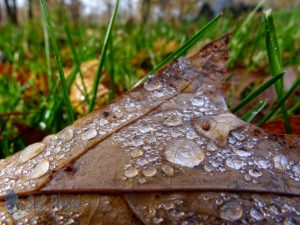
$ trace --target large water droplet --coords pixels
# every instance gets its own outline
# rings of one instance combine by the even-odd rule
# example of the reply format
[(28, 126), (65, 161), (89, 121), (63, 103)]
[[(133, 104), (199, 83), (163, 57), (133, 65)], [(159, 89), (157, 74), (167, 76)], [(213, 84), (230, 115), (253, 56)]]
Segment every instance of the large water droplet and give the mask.
[(200, 149), (198, 145), (192, 141), (183, 139), (182, 140), (178, 140), (172, 143), (169, 143), (165, 152), (166, 159), (170, 162), (173, 163), (192, 168), (198, 165), (204, 160), (205, 156), (205, 155), (202, 149)]
[(228, 202), (223, 205), (220, 210), (220, 217), (225, 220), (230, 221), (235, 221), (239, 220), (242, 216), (243, 214), (243, 210), (241, 206), (238, 202), (232, 201), (234, 202)]
[(134, 167), (129, 167), (129, 168), (125, 170), (124, 175), (129, 178), (130, 178), (134, 177), (138, 175), (138, 170)]
[(204, 98), (202, 97), (197, 96), (196, 98), (195, 96), (192, 100), (192, 105), (200, 107), (204, 106), (205, 102)]
[(147, 177), (151, 177), (155, 175), (157, 172), (156, 168), (151, 166), (152, 167), (149, 167), (145, 169), (142, 171), (143, 175)]
[(260, 210), (262, 209), (256, 208), (251, 208), (250, 214), (252, 218), (256, 220), (257, 221), (263, 220), (265, 216), (264, 215), (262, 211)]
[(19, 157), (18, 162), (20, 164), (22, 164), (33, 158), (38, 155), (42, 152), (43, 152), (46, 146), (45, 144), (41, 143), (36, 143), (31, 145), (30, 145), (25, 148), (21, 153)]
[(95, 138), (97, 135), (97, 131), (93, 128), (91, 128), (87, 130), (82, 134), (81, 139), (85, 141)]
[(281, 155), (277, 155), (273, 157), (274, 166), (275, 168), (281, 170), (285, 170), (287, 168), (288, 162), (288, 161), (285, 156)]
[(50, 164), (48, 160), (49, 159), (45, 159), (43, 160), (36, 165), (31, 172), (29, 176), (29, 179), (37, 179), (43, 176), (48, 172), (50, 167)]
[(161, 84), (159, 80), (157, 78), (153, 77), (154, 78), (149, 78), (144, 84), (144, 88), (148, 91), (153, 91), (158, 89), (161, 88)]
[(239, 170), (240, 169), (243, 167), (244, 163), (243, 161), (238, 159), (237, 159), (230, 158), (226, 159), (226, 165), (231, 168)]
[(178, 126), (182, 124), (183, 123), (181, 117), (176, 115), (172, 115), (170, 116), (166, 119), (164, 120), (164, 124), (168, 126)]
[(174, 171), (173, 167), (172, 167), (168, 165), (162, 165), (161, 170), (162, 168), (162, 170), (166, 175), (170, 177), (174, 176)]

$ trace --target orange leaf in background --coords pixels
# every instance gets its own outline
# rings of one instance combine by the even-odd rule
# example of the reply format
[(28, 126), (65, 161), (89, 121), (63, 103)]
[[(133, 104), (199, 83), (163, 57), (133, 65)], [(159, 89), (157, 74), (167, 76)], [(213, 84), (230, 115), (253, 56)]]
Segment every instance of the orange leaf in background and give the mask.
[[(270, 134), (285, 134), (285, 123), (283, 119), (281, 118), (274, 121), (265, 123), (262, 127), (263, 130)], [(300, 115), (296, 115), (294, 116), (290, 116), (289, 118), (292, 130), (291, 134), (300, 134)]]

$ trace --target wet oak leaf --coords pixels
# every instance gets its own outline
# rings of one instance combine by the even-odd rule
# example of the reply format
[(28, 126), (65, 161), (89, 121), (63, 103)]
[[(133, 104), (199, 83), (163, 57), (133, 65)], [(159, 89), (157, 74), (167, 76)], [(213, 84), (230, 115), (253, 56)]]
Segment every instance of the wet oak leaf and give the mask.
[[(22, 151), (0, 162), (0, 221), (4, 224), (22, 223), (41, 224), (223, 224), (275, 224), (279, 223), (292, 224), (299, 224), (300, 200), (300, 180), (299, 149), (300, 137), (291, 135), (273, 136), (266, 133), (261, 129), (239, 119), (229, 112), (223, 96), (223, 84), (228, 55), (227, 47), (229, 36), (225, 36), (207, 45), (197, 54), (189, 58), (182, 58), (166, 67), (147, 81), (119, 98), (109, 105), (78, 120), (57, 134), (48, 136), (39, 144), (29, 146)], [(29, 210), (21, 206), (31, 204), (30, 194), (42, 201), (44, 208), (34, 207)], [(17, 195), (19, 199), (17, 206), (9, 209), (6, 204)], [(80, 208), (68, 207), (75, 195), (80, 203)], [(53, 204), (63, 202), (64, 198), (69, 204)], [(53, 203), (60, 195), (62, 200)]]

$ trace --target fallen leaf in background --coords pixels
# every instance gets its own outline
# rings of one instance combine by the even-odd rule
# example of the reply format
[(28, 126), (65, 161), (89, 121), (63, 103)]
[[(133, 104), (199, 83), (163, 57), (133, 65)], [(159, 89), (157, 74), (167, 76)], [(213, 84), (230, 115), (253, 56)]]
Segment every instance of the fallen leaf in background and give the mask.
[[(56, 134), (48, 136), (41, 142), (29, 146), (22, 151), (0, 162), (0, 214), (2, 223), (21, 223), (25, 221), (40, 224), (200, 224), (255, 224), (298, 223), (300, 207), (300, 176), (299, 151), (300, 137), (291, 135), (275, 136), (269, 135), (259, 128), (241, 120), (228, 111), (223, 95), (224, 77), (228, 55), (227, 47), (229, 36), (225, 36), (207, 45), (195, 56), (181, 59), (167, 66), (144, 83), (133, 89), (102, 109), (89, 114)], [(27, 209), (22, 207), (32, 203), (31, 194), (42, 203), (43, 208), (39, 207)], [(6, 203), (12, 203), (17, 194), (20, 199), (17, 206), (6, 208)], [(77, 207), (69, 205), (74, 201), (78, 203)]]
[[(88, 111), (88, 105), (85, 100), (85, 96), (83, 94), (84, 87), (81, 79), (79, 73), (78, 73), (70, 91), (70, 97), (71, 103), (74, 109), (79, 113), (83, 115), (87, 113)], [(81, 70), (84, 80), (85, 86), (86, 84), (87, 93), (91, 93), (95, 77), (96, 71), (97, 73), (98, 65), (99, 61), (96, 59), (88, 61), (82, 63), (81, 66)], [(96, 106), (96, 108), (100, 108), (103, 104), (105, 102), (108, 100), (108, 96), (109, 90), (106, 86), (106, 85), (101, 83), (98, 88)], [(65, 69), (66, 78), (67, 77), (68, 77), (72, 71), (71, 69)], [(102, 78), (102, 80), (105, 80), (107, 75), (103, 73)]]
[[(270, 134), (284, 134), (285, 132), (285, 125), (284, 120), (280, 118), (274, 121), (269, 122), (265, 123), (262, 127), (263, 130)], [(300, 134), (300, 115), (296, 115), (294, 116), (290, 116), (289, 118), (292, 130), (291, 134)]]

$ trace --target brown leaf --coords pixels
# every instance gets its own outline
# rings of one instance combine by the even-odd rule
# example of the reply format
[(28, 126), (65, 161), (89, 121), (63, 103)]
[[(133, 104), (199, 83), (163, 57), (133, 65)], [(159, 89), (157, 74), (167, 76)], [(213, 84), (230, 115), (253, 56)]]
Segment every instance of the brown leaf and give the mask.
[[(262, 129), (266, 132), (270, 134), (284, 134), (285, 132), (285, 124), (284, 120), (280, 118), (274, 121), (268, 122), (262, 126)], [(290, 116), (289, 118), (291, 126), (291, 134), (300, 134), (300, 115), (296, 115), (294, 116)]]
[[(77, 195), (82, 199), (79, 211), (73, 210), (66, 210), (62, 207), (37, 210), (20, 218), (15, 218), (14, 213), (6, 210), (3, 202), (1, 213), (9, 220), (20, 223), (23, 219), (33, 220), (33, 215), (40, 220), (51, 218), (49, 223), (66, 224), (221, 224), (248, 224), (259, 223), (270, 224), (299, 222), (300, 169), (299, 160), (299, 148), (300, 138), (296, 136), (270, 136), (261, 129), (239, 119), (228, 111), (222, 92), (228, 54), (227, 50), (228, 34), (223, 37), (207, 45), (197, 54), (189, 58), (183, 58), (166, 67), (147, 81), (100, 110), (92, 113), (77, 121), (57, 134), (45, 138), (42, 142), (29, 146), (21, 152), (0, 162), (0, 195), (3, 201), (5, 197), (9, 200), (17, 194), (26, 202), (30, 202), (28, 195), (33, 194), (38, 198), (50, 199), (61, 194), (68, 200), (72, 194)], [(68, 221), (56, 222), (61, 218), (68, 218)], [(23, 210), (16, 207), (17, 212)]]

